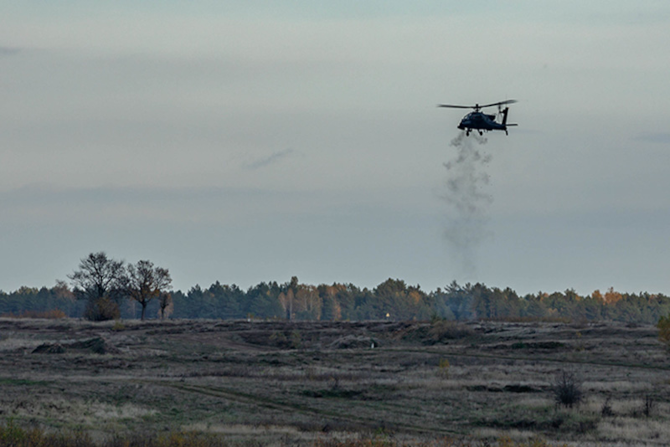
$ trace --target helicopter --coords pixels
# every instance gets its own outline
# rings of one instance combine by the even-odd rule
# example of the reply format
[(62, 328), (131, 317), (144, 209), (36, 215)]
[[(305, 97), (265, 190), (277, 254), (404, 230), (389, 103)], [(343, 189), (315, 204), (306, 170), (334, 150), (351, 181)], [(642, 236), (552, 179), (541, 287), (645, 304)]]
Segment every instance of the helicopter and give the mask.
[[(483, 135), (483, 131), (500, 130), (504, 131), (508, 136), (507, 127), (512, 126), (517, 126), (517, 124), (511, 124), (507, 123), (507, 119), (509, 107), (502, 108), (503, 105), (516, 103), (517, 101), (512, 99), (494, 103), (482, 105), (476, 104), (473, 106), (451, 105), (447, 104), (439, 104), (438, 107), (469, 109), (475, 110), (467, 114), (461, 121), (457, 128), (466, 131), (466, 136), (468, 136), (472, 130), (477, 130), (480, 135)], [(498, 114), (502, 115), (502, 122), (495, 122), (496, 114), (487, 114), (481, 111), (481, 109), (498, 105)]]

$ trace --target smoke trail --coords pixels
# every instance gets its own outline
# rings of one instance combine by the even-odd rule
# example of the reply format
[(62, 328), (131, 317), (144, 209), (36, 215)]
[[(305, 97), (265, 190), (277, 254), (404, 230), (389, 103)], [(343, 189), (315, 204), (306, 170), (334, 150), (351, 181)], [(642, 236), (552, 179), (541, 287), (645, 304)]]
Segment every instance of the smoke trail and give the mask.
[(486, 228), (488, 217), (488, 209), (493, 200), (492, 196), (484, 191), (489, 182), (489, 176), (485, 170), (486, 166), (491, 160), (491, 155), (483, 153), (479, 147), (487, 143), (487, 139), (473, 133), (472, 137), (466, 137), (465, 132), (461, 132), (458, 136), (451, 141), (450, 146), (456, 148), (457, 152), (456, 157), (443, 164), (447, 170), (446, 190), (443, 196), (448, 206), (448, 222), (444, 235), (451, 249), (451, 253), (462, 268), (465, 275), (473, 278), (476, 274), (476, 250), (489, 233)]

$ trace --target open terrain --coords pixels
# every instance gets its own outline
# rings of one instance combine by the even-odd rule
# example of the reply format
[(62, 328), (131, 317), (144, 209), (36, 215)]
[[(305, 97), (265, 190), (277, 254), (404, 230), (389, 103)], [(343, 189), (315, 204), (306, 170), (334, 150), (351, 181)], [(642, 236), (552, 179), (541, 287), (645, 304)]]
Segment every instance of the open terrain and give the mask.
[[(170, 431), (197, 431), (221, 434), (233, 444), (309, 445), (321, 441), (379, 437), (406, 442), (449, 438), (498, 439), (504, 435), (523, 441), (539, 435), (546, 440), (577, 445), (668, 445), (670, 441), (670, 351), (658, 341), (655, 327), (630, 327), (608, 323), (591, 324), (483, 322), (462, 324), (446, 322), (313, 322), (200, 320), (92, 323), (76, 320), (0, 319), (0, 422), (42, 427), (46, 430), (83, 430), (101, 439), (118, 432), (160, 433)], [(574, 374), (581, 383), (584, 400), (572, 408), (556, 406), (552, 390), (557, 376), (563, 370)]]

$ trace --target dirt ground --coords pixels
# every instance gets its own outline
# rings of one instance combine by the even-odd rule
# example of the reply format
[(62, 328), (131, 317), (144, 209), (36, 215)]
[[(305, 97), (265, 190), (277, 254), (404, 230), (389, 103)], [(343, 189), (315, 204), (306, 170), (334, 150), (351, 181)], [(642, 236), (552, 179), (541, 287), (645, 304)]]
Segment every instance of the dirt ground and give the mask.
[[(425, 441), (448, 437), (495, 440), (504, 435), (520, 441), (535, 437), (577, 445), (670, 445), (670, 351), (657, 340), (657, 329), (612, 324), (512, 323), (492, 322), (460, 324), (445, 322), (311, 322), (202, 320), (92, 323), (76, 320), (0, 319), (0, 421), (55, 430), (83, 430), (101, 438), (119, 432), (201, 431), (221, 434), (233, 444), (274, 445), (309, 445), (321, 440), (383, 436), (388, 439)], [(557, 375), (564, 371), (575, 375), (585, 398), (572, 408), (555, 405), (553, 390)]]

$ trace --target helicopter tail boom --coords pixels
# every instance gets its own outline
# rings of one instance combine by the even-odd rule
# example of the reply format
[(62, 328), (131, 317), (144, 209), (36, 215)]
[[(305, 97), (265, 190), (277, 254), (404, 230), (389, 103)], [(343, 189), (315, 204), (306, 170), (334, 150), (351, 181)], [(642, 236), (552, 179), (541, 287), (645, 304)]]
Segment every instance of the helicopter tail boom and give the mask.
[(507, 122), (507, 121), (509, 109), (508, 107), (502, 110), (502, 112), (503, 116), (501, 124), (505, 127), (514, 126), (518, 126), (518, 124), (508, 123)]
[(507, 124), (507, 120), (509, 109), (509, 107), (507, 107), (502, 110), (502, 116), (503, 114), (502, 121), (502, 125), (504, 128)]

